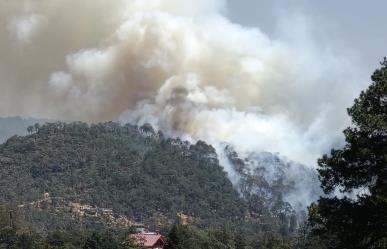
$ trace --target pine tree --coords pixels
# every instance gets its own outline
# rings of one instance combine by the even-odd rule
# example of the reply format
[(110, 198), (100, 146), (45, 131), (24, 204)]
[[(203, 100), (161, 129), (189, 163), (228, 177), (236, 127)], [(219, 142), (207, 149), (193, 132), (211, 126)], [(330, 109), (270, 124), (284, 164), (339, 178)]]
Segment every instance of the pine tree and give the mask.
[[(387, 248), (387, 116), (387, 62), (386, 57), (381, 64), (381, 68), (376, 70), (371, 77), (372, 83), (367, 90), (362, 92), (352, 107), (348, 109), (348, 113), (352, 119), (353, 125), (344, 131), (346, 142), (344, 148), (331, 150), (330, 155), (325, 155), (318, 161), (319, 167), (319, 174), (322, 187), (327, 196), (320, 198), (317, 203), (310, 207), (310, 220), (313, 225), (313, 231), (321, 237), (334, 242), (328, 248), (349, 248), (353, 249), (360, 248)], [(332, 197), (336, 191), (341, 191), (345, 197)]]

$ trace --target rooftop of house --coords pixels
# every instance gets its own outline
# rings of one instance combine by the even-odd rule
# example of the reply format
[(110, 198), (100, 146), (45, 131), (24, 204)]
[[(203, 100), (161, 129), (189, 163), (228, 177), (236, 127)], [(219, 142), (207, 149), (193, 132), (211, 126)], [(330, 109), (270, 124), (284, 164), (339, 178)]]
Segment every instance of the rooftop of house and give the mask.
[(152, 247), (156, 245), (159, 242), (165, 243), (166, 239), (163, 235), (156, 233), (140, 233), (131, 235), (135, 240), (135, 241), (145, 247)]

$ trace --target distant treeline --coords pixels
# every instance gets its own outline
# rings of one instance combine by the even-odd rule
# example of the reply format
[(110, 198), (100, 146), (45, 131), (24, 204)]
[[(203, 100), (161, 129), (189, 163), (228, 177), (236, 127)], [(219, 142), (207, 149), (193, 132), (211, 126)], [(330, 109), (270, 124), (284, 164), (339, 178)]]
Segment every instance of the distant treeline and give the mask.
[[(79, 122), (71, 123), (54, 122), (29, 126), (27, 136), (13, 136), (0, 146), (0, 174), (1, 178), (0, 201), (16, 206), (41, 199), (44, 193), (48, 193), (52, 196), (105, 208), (111, 208), (115, 212), (147, 225), (150, 229), (168, 233), (177, 220), (177, 214), (182, 211), (190, 216), (190, 225), (197, 228), (194, 233), (213, 227), (228, 227), (232, 234), (243, 234), (246, 244), (254, 244), (271, 235), (281, 241), (291, 240), (297, 233), (300, 226), (295, 215), (279, 195), (268, 204), (267, 198), (256, 194), (243, 196), (235, 190), (219, 162), (214, 148), (202, 141), (193, 144), (177, 139), (167, 138), (147, 124), (140, 127), (128, 124), (122, 125), (112, 122), (91, 125)], [(29, 208), (22, 213), (27, 224), (37, 233), (46, 235), (53, 231), (71, 231), (75, 230), (102, 231), (115, 228), (96, 219), (75, 219), (72, 214), (48, 208), (44, 209)]]

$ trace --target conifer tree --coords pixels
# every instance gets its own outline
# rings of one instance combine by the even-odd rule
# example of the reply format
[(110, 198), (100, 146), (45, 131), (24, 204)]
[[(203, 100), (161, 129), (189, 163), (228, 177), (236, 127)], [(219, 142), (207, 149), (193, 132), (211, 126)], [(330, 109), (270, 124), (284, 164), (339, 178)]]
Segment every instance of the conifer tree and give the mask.
[[(320, 198), (317, 203), (310, 207), (310, 220), (317, 235), (333, 243), (329, 248), (349, 248), (353, 249), (360, 248), (387, 248), (387, 115), (387, 62), (386, 57), (380, 67), (371, 75), (372, 83), (367, 90), (362, 92), (352, 107), (348, 109), (348, 113), (352, 119), (353, 125), (344, 131), (346, 143), (342, 149), (333, 149), (329, 155), (325, 155), (318, 161), (319, 167), (319, 175), (322, 187), (327, 196)], [(341, 191), (345, 197), (333, 197), (336, 191)]]

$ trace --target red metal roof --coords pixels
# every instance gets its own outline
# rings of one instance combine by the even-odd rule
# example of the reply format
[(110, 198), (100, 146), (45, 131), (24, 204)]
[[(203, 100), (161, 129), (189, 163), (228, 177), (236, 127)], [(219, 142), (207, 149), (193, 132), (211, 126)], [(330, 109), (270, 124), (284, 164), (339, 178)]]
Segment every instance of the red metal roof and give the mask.
[(162, 244), (163, 243), (165, 242), (165, 238), (163, 235), (159, 234), (148, 234), (144, 233), (146, 234), (137, 234), (131, 235), (135, 240), (135, 241), (141, 245), (146, 247), (150, 247), (150, 248), (154, 246), (161, 240)]

